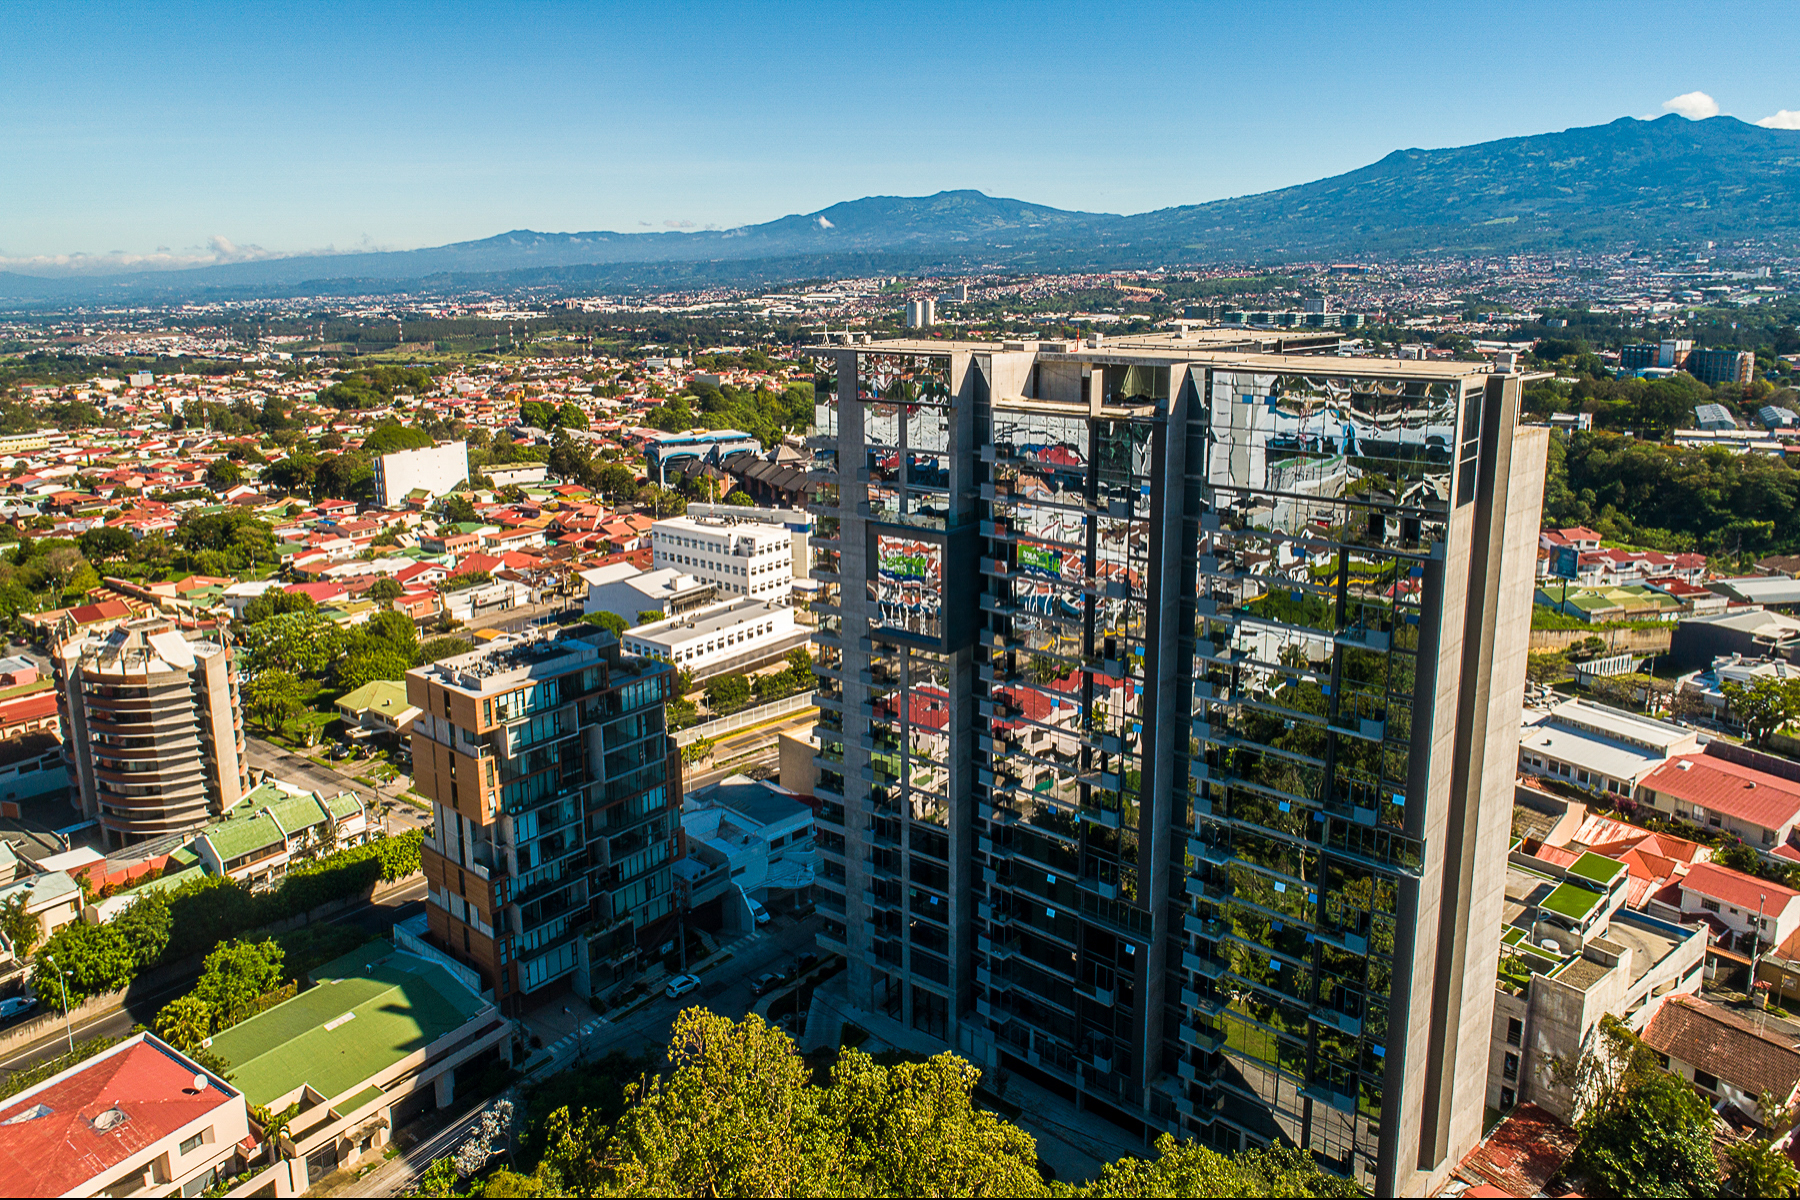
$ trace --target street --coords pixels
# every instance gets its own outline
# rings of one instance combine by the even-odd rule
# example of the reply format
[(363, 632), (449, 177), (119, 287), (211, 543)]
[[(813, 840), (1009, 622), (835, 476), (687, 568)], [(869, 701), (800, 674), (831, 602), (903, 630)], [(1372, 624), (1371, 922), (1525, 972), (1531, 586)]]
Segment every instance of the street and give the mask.
[[(186, 993), (193, 984), (193, 978), (170, 981), (157, 989), (130, 993), (123, 1007), (73, 1027), (75, 1042), (98, 1035), (125, 1037), (135, 1024), (150, 1024), (158, 1010), (168, 1001)], [(423, 912), (426, 887), (423, 877), (377, 902), (355, 907), (318, 924), (349, 924), (364, 930), (372, 937), (387, 935), (395, 923)], [(69, 1034), (59, 1025), (55, 1032), (39, 1039), (31, 1045), (0, 1062), (0, 1070), (9, 1073), (67, 1052)]]

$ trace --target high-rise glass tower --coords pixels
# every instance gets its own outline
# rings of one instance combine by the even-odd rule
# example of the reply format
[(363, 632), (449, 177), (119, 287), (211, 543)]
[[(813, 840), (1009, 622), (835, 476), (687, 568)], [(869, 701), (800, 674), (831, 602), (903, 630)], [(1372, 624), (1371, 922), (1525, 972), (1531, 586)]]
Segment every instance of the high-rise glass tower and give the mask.
[(1421, 1193), (1443, 1179), (1480, 1132), (1545, 445), (1543, 430), (1516, 428), (1520, 380), (1480, 365), (1282, 354), (1186, 332), (1089, 344), (897, 342), (817, 349), (814, 576), (820, 583), (821, 941), (847, 952), (852, 1002), (941, 1039), (984, 1066), (1021, 1074), (1146, 1137), (1167, 1130), (1226, 1149), (1286, 1140), (1378, 1192)]

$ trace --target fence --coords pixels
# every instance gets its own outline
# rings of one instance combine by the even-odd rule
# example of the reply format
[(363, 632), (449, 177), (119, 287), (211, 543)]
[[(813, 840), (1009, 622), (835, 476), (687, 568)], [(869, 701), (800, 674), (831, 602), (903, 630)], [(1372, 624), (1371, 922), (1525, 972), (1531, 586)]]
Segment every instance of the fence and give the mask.
[(713, 738), (758, 725), (779, 717), (813, 708), (813, 691), (809, 690), (783, 699), (745, 709), (736, 713), (678, 731), (673, 736), (678, 746), (685, 747), (704, 738)]

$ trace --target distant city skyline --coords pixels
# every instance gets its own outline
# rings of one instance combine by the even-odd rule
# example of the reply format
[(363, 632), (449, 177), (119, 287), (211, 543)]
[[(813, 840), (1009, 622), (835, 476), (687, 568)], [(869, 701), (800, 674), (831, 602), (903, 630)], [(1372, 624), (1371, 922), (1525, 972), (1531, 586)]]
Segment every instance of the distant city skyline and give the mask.
[(10, 101), (0, 113), (0, 269), (191, 266), (267, 255), (430, 246), (506, 232), (731, 228), (875, 194), (918, 195), (962, 187), (1069, 209), (1129, 213), (1269, 190), (1352, 170), (1400, 148), (1452, 146), (1671, 111), (1800, 126), (1800, 84), (1745, 62), (1747, 52), (1797, 43), (1800, 7), (1647, 3), (1621, 8), (1542, 3), (1478, 8), (1388, 4), (1376, 11), (1199, 3), (1179, 8), (910, 4), (903, 16), (847, 5), (534, 6), (508, 12), (446, 5), (337, 5), (324, 12), (147, 3), (98, 11), (51, 3), (12, 13), (0, 76)]

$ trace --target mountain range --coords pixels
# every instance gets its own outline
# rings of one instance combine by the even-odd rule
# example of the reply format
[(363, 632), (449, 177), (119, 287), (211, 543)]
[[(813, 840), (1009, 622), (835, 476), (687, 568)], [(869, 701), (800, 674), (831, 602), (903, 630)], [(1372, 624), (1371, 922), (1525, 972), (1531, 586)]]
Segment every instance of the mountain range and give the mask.
[(1800, 131), (1768, 129), (1723, 116), (1693, 122), (1673, 114), (1436, 150), (1402, 149), (1352, 172), (1270, 192), (1130, 215), (1076, 212), (964, 190), (921, 197), (870, 197), (732, 230), (648, 233), (511, 231), (490, 238), (410, 251), (301, 256), (100, 277), (55, 277), (0, 273), (0, 298), (28, 300), (255, 295), (528, 285), (618, 289), (760, 283), (819, 276), (986, 269), (1035, 270), (1116, 269), (1182, 263), (1296, 260), (1431, 253), (1563, 250), (1753, 238), (1788, 242), (1800, 234)]

